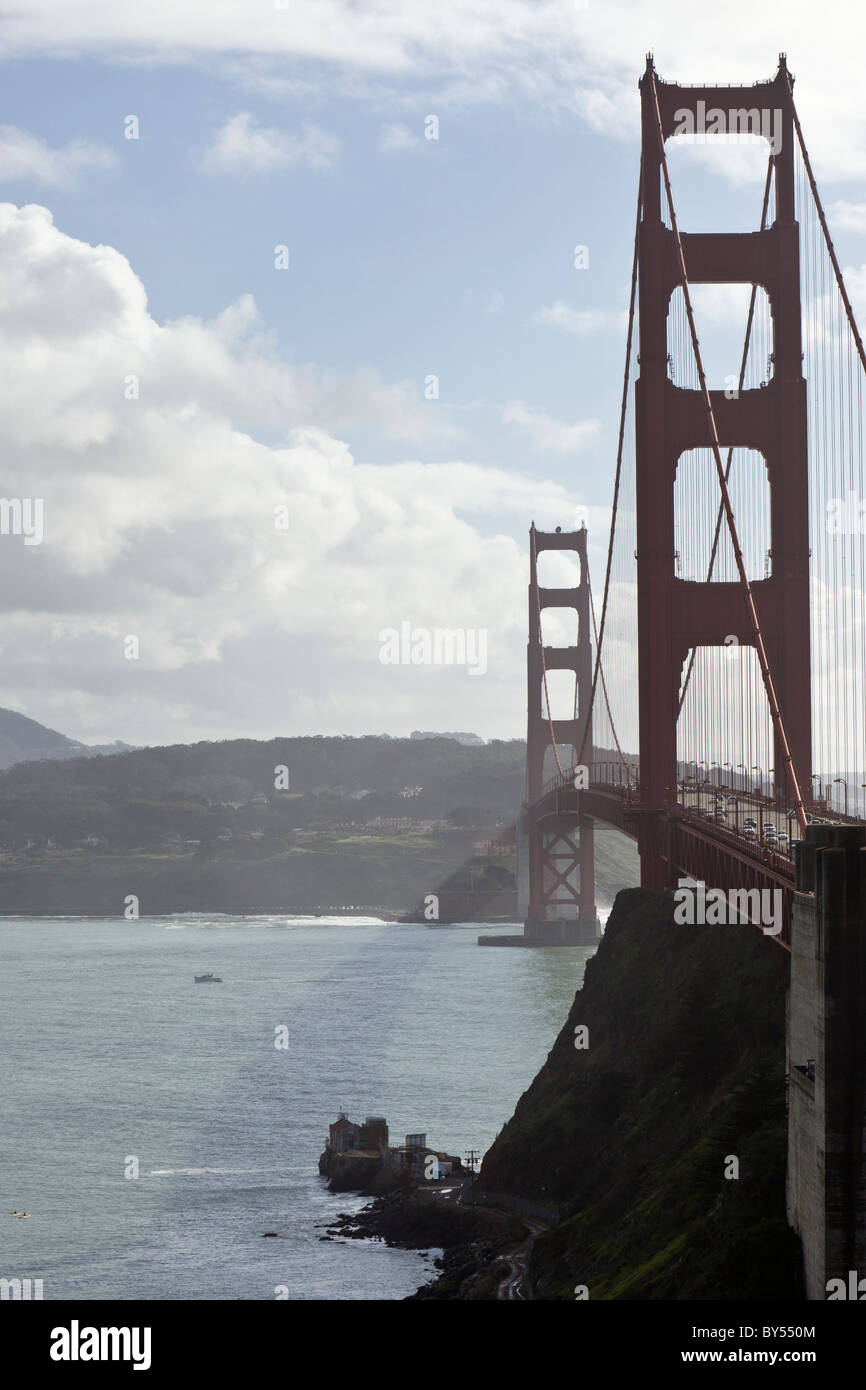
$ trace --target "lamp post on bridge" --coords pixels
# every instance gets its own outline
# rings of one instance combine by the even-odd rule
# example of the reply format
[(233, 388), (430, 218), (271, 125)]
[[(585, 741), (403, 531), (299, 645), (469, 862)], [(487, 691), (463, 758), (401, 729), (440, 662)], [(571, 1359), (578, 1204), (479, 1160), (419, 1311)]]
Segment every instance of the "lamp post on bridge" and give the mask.
[(760, 765), (753, 765), (751, 770), (759, 772), (759, 782), (756, 793), (759, 798), (763, 796), (763, 771)]
[(833, 779), (834, 784), (842, 784), (844, 789), (844, 814), (847, 820), (848, 816), (848, 785), (846, 779), (837, 777)]
[[(737, 769), (742, 773), (742, 786), (739, 790), (746, 796), (746, 778), (745, 774), (747, 769), (744, 764), (737, 764)], [(737, 824), (737, 830), (739, 833), (739, 814), (740, 804), (739, 793), (735, 792), (736, 798), (735, 804), (736, 808)]]
[[(734, 806), (735, 833), (739, 833), (739, 801), (736, 792), (734, 768), (731, 764), (726, 762), (724, 766), (728, 771), (731, 783), (730, 790), (733, 796)], [(725, 809), (727, 815), (727, 802)]]
[(702, 806), (701, 796), (706, 795), (706, 809), (709, 809), (709, 800), (710, 798), (709, 789), (713, 784), (713, 779), (710, 775), (713, 765), (707, 762), (701, 762), (701, 767), (703, 767), (703, 778), (701, 786), (701, 795), (698, 799)]

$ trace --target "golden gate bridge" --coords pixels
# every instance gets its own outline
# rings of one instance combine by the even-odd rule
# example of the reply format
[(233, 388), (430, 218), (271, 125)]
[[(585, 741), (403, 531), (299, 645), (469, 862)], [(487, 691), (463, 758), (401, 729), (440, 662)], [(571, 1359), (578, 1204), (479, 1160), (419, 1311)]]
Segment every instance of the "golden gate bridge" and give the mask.
[[(601, 819), (637, 840), (643, 886), (660, 890), (686, 879), (728, 891), (782, 890), (784, 909), (778, 943), (790, 950), (797, 869), (806, 847), (838, 844), (846, 826), (860, 825), (866, 773), (866, 490), (864, 486), (864, 348), (822, 205), (793, 96), (793, 80), (783, 54), (775, 78), (748, 86), (686, 86), (660, 80), (650, 55), (640, 84), (642, 117), (641, 160), (612, 512), (600, 613), (590, 585), (586, 531), (530, 532), (527, 775), (521, 830), (530, 891), (524, 945), (592, 942), (598, 935), (593, 878), (593, 822)], [(756, 226), (741, 232), (692, 232), (679, 227), (666, 141), (710, 116), (739, 135), (773, 136)], [(710, 385), (698, 333), (694, 285), (741, 285), (749, 289), (739, 370)], [(549, 629), (558, 609), (577, 616), (577, 638), (567, 646), (553, 644)], [(541, 572), (556, 551), (550, 583)]]

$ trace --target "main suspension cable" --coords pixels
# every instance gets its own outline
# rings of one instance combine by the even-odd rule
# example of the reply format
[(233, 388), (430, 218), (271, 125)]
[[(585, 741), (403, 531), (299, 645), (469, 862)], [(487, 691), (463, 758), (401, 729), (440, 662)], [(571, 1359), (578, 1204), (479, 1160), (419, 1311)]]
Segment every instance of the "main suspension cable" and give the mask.
[(621, 762), (626, 771), (629, 784), (631, 783), (632, 769), (623, 753), (617, 733), (609, 701), (603, 666), (600, 659), (600, 651), (599, 634), (596, 625), (596, 618), (593, 594), (589, 575), (586, 576), (589, 589), (590, 608), (597, 650), (599, 653), (598, 668), (601, 678), (602, 690), (608, 717), (616, 748)]
[[(633, 336), (639, 256), (639, 236), (642, 207), (642, 168), (638, 182), (638, 188), (627, 334), (627, 344), (624, 369), (614, 488), (601, 618), (596, 640), (596, 655), (588, 713), (585, 721), (583, 737), (577, 757), (577, 765), (581, 764), (591, 725), (591, 718), (602, 661), (602, 650), (608, 607), (615, 534), (621, 478)], [(609, 707), (608, 712), (617, 748), (630, 778), (632, 772), (621, 751)]]

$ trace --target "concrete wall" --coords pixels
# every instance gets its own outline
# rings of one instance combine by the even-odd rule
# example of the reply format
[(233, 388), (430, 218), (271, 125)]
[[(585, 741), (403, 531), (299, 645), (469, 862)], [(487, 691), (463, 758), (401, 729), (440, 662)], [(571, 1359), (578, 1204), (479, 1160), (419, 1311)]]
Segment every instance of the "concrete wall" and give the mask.
[(866, 827), (812, 826), (797, 853), (797, 881), (792, 928), (792, 955), (788, 1010), (788, 1165), (786, 1191), (788, 1219), (802, 1238), (807, 1295), (810, 1300), (825, 1300), (828, 1279), (848, 1280), (849, 1270), (866, 1277)]
[[(788, 1080), (788, 1158), (786, 1192), (788, 1220), (802, 1238), (808, 1299), (823, 1299), (825, 1286), (824, 1133), (824, 998), (822, 984), (823, 966), (816, 954), (817, 923), (814, 897), (799, 892), (795, 895), (792, 925), (792, 954), (788, 1006), (787, 1070)], [(814, 1080), (800, 1070), (814, 1060)]]

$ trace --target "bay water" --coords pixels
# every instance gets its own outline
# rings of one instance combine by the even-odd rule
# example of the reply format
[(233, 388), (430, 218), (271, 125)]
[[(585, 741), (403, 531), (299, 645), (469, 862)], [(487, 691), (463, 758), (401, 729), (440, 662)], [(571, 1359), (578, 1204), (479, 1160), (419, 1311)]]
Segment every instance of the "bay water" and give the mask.
[[(434, 1254), (395, 1250), (375, 1241), (321, 1241), (326, 1225), (339, 1213), (359, 1209), (368, 1199), (329, 1192), (316, 1167), (329, 1127), (340, 1109), (359, 1122), (368, 1114), (387, 1116), (393, 1144), (422, 1131), (431, 1146), (458, 1154), (486, 1150), (543, 1062), (567, 1014), (591, 950), (480, 948), (477, 935), (514, 932), (514, 926), (393, 924), (370, 919), (182, 915), (123, 922), (74, 918), (0, 920), (0, 1031), (4, 1056), (0, 1169), (0, 1277), (43, 1279), (44, 1299), (401, 1299), (434, 1275)], [(194, 984), (194, 976), (209, 970), (222, 978), (222, 984)]]

